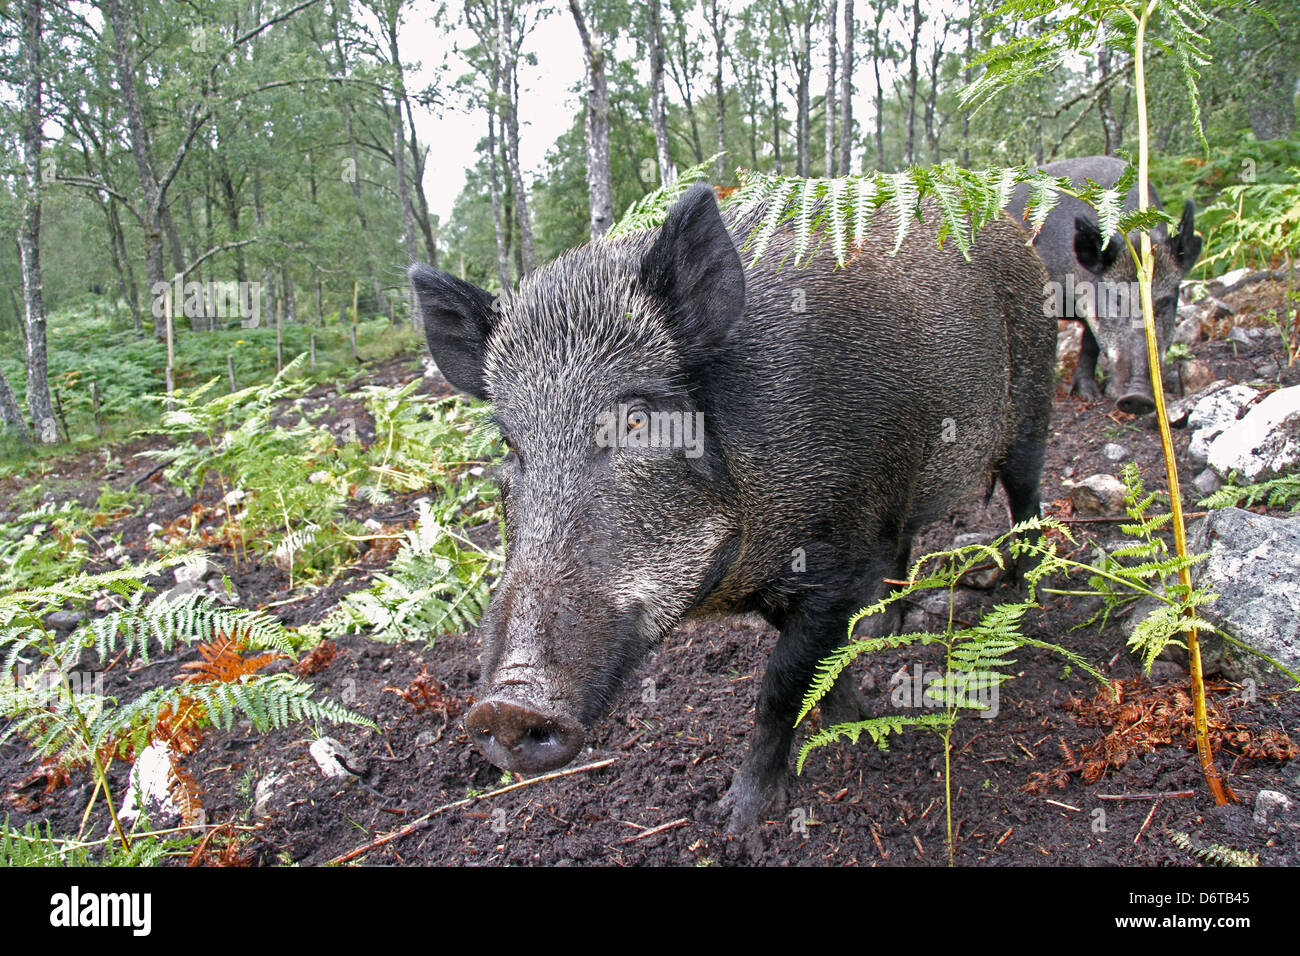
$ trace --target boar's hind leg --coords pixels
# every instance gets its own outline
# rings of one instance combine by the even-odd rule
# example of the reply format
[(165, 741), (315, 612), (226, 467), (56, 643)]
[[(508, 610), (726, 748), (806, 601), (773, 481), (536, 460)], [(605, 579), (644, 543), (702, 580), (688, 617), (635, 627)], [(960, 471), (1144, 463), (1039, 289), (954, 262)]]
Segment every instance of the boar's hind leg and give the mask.
[[(861, 694), (858, 680), (851, 666), (846, 668), (819, 704), (823, 727), (863, 720), (867, 715), (866, 703)], [(901, 632), (903, 602), (894, 602), (885, 612), (862, 619), (855, 630), (855, 639), (874, 638)], [(892, 580), (900, 581), (908, 578), (915, 527), (910, 525), (901, 536), (893, 559)], [(876, 599), (876, 594), (868, 591), (860, 605), (865, 605)], [(877, 586), (869, 581), (868, 588)], [(884, 587), (886, 593), (893, 587)], [(854, 613), (861, 608), (853, 608)]]
[(1087, 323), (1084, 322), (1079, 356), (1071, 384), (1071, 393), (1079, 396), (1087, 401), (1101, 401), (1102, 393), (1096, 381), (1096, 368), (1100, 352), (1099, 343)]
[[(794, 734), (794, 721), (820, 661), (846, 642), (846, 625), (850, 616), (876, 596), (881, 578), (894, 567), (898, 548), (890, 545), (858, 580), (860, 585), (832, 595), (812, 594), (782, 620), (772, 620), (781, 627), (781, 635), (767, 665), (756, 708), (755, 725), (748, 752), (721, 804), (730, 811), (728, 833), (742, 833), (758, 825), (769, 808), (778, 813), (783, 810), (789, 778), (789, 756)], [(840, 711), (830, 722), (854, 719), (851, 711), (860, 704), (855, 679), (846, 671), (827, 700), (827, 705)]]
[[(1041, 473), (1046, 453), (1046, 424), (1027, 420), (1022, 425), (1021, 436), (999, 466), (999, 476), (1007, 496), (1012, 525), (1041, 515), (1040, 485)], [(1030, 557), (1023, 555), (1010, 566), (1007, 583), (1013, 587), (1019, 587), (1025, 574), (1034, 564)]]

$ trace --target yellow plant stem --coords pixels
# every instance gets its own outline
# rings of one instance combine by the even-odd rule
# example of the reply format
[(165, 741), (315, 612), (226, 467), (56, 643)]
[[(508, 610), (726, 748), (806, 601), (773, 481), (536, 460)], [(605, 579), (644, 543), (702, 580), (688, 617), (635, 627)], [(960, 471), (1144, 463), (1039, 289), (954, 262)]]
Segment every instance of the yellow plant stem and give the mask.
[[(1176, 554), (1185, 560), (1188, 555), (1178, 472), (1164, 398), (1159, 349), (1156, 333), (1152, 298), (1153, 254), (1149, 231), (1144, 229), (1141, 234), (1141, 254), (1138, 258), (1138, 275), (1150, 377), (1167, 476)], [(1209, 740), (1204, 683), (1198, 636), (1192, 624), (1194, 611), (1190, 608), (1184, 613), (1189, 625), (1184, 633), (1189, 653), (1189, 668), (1193, 694), (1196, 739), (1201, 768), (1217, 805), (1223, 805), (1235, 797), (1219, 778)], [(1144, 67), (1144, 47), (1148, 22), (1161, 0), (1150, 0), (1138, 15), (1129, 10), (1137, 25), (1134, 47), (1135, 90), (1138, 113), (1139, 154), (1138, 185), (1139, 211), (1145, 213), (1148, 208), (1149, 159), (1149, 136)], [(1179, 570), (1179, 582), (1189, 592), (1192, 587), (1190, 568), (1184, 563)]]

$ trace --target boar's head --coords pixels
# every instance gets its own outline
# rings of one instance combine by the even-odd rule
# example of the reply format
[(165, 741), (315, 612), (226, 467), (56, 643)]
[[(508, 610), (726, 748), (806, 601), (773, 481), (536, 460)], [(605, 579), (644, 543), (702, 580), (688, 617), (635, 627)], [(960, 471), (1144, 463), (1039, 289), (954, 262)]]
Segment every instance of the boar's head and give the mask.
[(509, 557), (484, 621), (481, 685), (466, 725), (475, 744), (494, 764), (516, 772), (536, 773), (564, 765), (579, 752), (587, 729), (607, 711), (623, 680), (648, 651), (724, 576), (736, 536), (727, 469), (711, 420), (709, 369), (726, 358), (730, 333), (744, 311), (744, 272), (710, 189), (698, 185), (676, 204), (658, 234), (589, 244), (565, 254), (522, 280), (517, 291), (499, 299), (455, 277), (418, 264), (409, 273), (431, 353), (451, 385), (490, 402), (509, 453), (499, 469)]
[[(1093, 305), (1089, 325), (1101, 349), (1112, 362), (1117, 407), (1124, 411), (1142, 415), (1155, 409), (1155, 404), (1147, 358), (1144, 325), (1138, 291), (1136, 266), (1124, 242), (1115, 235), (1103, 250), (1101, 233), (1096, 223), (1078, 216), (1074, 244), (1078, 263), (1096, 277), (1093, 286)], [(1177, 231), (1171, 238), (1160, 228), (1153, 231), (1154, 268), (1152, 293), (1160, 355), (1164, 355), (1176, 323), (1181, 279), (1197, 261), (1203, 241), (1194, 232), (1194, 204), (1188, 200)]]

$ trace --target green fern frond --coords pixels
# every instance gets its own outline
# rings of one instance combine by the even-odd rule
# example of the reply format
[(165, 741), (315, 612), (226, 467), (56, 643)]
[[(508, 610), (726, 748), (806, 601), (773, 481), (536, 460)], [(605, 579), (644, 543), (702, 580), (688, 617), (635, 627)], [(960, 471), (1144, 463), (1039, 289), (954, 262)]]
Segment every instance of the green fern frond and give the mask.
[(851, 641), (842, 648), (827, 657), (818, 665), (813, 682), (803, 700), (800, 711), (793, 724), (797, 727), (811, 711), (830, 690), (842, 672), (859, 656), (881, 650), (912, 646), (922, 646), (941, 642), (941, 638), (935, 635), (919, 632)]
[(0, 867), (151, 867), (159, 865), (164, 859), (191, 852), (194, 846), (202, 837), (197, 833), (168, 833), (132, 832), (129, 847), (123, 847), (116, 837), (92, 841), (85, 841), (56, 838), (50, 823), (27, 823), (21, 830), (11, 827), (8, 816), (0, 827)]
[(1240, 485), (1236, 484), (1237, 476), (1234, 472), (1225, 485), (1199, 501), (1201, 507), (1213, 509), (1232, 507), (1248, 508), (1264, 502), (1271, 508), (1288, 508), (1291, 513), (1300, 513), (1300, 474), (1289, 474), (1254, 484)]
[(932, 713), (917, 715), (893, 715), (836, 725), (826, 728), (811, 736), (801, 749), (797, 759), (796, 772), (801, 774), (808, 755), (815, 749), (832, 744), (840, 740), (847, 740), (855, 746), (865, 732), (881, 750), (887, 749), (887, 738), (892, 734), (900, 734), (910, 727), (914, 727), (937, 731), (946, 730), (953, 721), (945, 714)]
[(1171, 842), (1180, 849), (1201, 860), (1218, 866), (1251, 868), (1259, 866), (1259, 854), (1233, 848), (1220, 844), (1197, 845), (1187, 833), (1180, 831), (1168, 831)]

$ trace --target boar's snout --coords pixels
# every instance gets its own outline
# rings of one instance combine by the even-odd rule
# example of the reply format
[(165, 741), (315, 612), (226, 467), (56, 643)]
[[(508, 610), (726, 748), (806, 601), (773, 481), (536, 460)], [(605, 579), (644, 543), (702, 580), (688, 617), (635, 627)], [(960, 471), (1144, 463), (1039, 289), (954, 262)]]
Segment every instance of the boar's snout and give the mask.
[[(1145, 350), (1145, 339), (1135, 335), (1120, 365), (1127, 365), (1130, 373), (1126, 381), (1121, 381), (1121, 394), (1115, 403), (1118, 409), (1126, 413), (1137, 415), (1149, 414), (1155, 410), (1155, 398)], [(1123, 373), (1123, 368), (1117, 365), (1117, 372)]]
[(1136, 415), (1145, 415), (1155, 410), (1155, 403), (1152, 391), (1149, 386), (1145, 390), (1131, 391), (1120, 397), (1117, 402), (1117, 406), (1120, 411)]
[(559, 768), (572, 760), (581, 748), (585, 735), (582, 726), (576, 721), (562, 714), (545, 714), (525, 704), (500, 698), (491, 698), (473, 706), (466, 719), (466, 727), (475, 746), (496, 766), (513, 772), (533, 774)]

